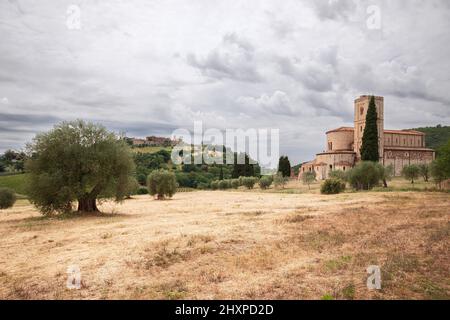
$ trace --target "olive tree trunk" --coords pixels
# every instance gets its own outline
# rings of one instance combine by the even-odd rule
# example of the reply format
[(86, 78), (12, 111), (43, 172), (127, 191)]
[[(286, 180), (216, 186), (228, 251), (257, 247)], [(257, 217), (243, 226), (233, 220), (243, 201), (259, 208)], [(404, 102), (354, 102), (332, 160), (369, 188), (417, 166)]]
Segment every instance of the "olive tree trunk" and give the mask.
[(83, 198), (78, 200), (78, 212), (99, 212), (99, 211), (96, 204), (96, 199), (94, 198)]

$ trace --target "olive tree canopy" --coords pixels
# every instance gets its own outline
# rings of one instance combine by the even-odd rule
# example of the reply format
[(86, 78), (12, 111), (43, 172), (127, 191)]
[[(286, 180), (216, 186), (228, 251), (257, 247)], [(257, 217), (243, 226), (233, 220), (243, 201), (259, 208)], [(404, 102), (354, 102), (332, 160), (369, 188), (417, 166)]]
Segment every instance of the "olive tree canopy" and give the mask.
[(39, 208), (45, 215), (55, 211), (60, 212), (70, 211), (74, 201), (78, 201), (78, 212), (97, 212), (97, 199), (106, 198), (113, 198), (117, 201), (123, 200), (128, 194), (134, 170), (134, 164), (129, 148), (123, 140), (118, 138), (114, 133), (109, 132), (102, 126), (78, 120), (71, 122), (64, 122), (55, 126), (51, 131), (37, 135), (32, 143), (28, 145), (29, 159), (26, 164), (26, 170), (29, 174), (29, 195), (31, 202)]

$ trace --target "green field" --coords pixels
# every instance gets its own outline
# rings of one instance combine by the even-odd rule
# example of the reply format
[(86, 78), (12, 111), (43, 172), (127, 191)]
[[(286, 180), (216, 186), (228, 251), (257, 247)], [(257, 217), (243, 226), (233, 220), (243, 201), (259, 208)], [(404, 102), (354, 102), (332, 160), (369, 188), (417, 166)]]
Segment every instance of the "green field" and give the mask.
[(153, 146), (150, 146), (146, 147), (133, 147), (132, 149), (133, 153), (155, 153), (161, 150), (165, 150), (169, 152), (170, 152), (172, 151), (172, 147)]
[(17, 194), (22, 195), (26, 195), (26, 184), (27, 174), (18, 174), (16, 175), (0, 176), (0, 187), (4, 187), (9, 188), (15, 191)]

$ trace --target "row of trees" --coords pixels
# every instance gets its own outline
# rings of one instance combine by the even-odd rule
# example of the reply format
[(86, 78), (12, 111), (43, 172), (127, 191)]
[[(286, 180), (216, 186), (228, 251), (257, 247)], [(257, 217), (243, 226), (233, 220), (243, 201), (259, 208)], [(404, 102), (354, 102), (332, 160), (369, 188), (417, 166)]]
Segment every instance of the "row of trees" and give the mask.
[(0, 173), (19, 173), (24, 171), (24, 165), (26, 157), (26, 154), (23, 152), (19, 152), (12, 150), (7, 150), (1, 155), (0, 156)]

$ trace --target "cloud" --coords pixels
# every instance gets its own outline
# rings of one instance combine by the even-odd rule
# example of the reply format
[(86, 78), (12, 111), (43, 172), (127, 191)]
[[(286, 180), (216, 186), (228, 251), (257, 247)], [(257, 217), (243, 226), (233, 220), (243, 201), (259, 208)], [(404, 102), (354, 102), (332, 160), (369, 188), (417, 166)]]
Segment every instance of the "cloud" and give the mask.
[[(37, 2), (25, 1), (0, 1), (0, 152), (7, 148), (21, 148), (37, 133), (47, 130), (60, 121), (80, 118), (101, 123), (110, 129), (138, 136), (157, 134), (169, 136), (175, 128), (192, 128), (193, 121), (202, 120), (205, 126), (221, 129), (232, 128), (279, 128), (281, 137), (281, 153), (289, 155), (293, 163), (310, 159), (325, 146), (325, 131), (344, 125), (353, 125), (353, 99), (362, 94), (385, 95), (386, 127), (397, 129), (450, 123), (450, 80), (448, 76), (450, 69), (450, 5), (445, 0), (373, 1), (334, 0), (235, 1), (231, 2), (217, 0), (167, 1), (85, 1), (80, 2), (82, 29), (70, 30), (66, 27), (67, 9), (73, 2), (45, 0)], [(368, 5), (378, 5), (381, 10), (381, 30), (369, 30), (366, 25)]]
[(341, 19), (345, 20), (349, 18), (350, 14), (356, 10), (357, 6), (353, 0), (317, 0), (315, 1), (311, 1), (312, 6), (315, 10), (319, 18), (323, 20), (326, 19), (334, 20), (337, 19)]
[(224, 78), (243, 81), (260, 81), (261, 79), (255, 63), (255, 51), (252, 45), (247, 41), (238, 37), (235, 33), (231, 33), (224, 36), (220, 45), (212, 50), (204, 57), (197, 57), (197, 55), (191, 53), (187, 56), (187, 60), (190, 65), (200, 70), (202, 74), (208, 77), (218, 79), (226, 79)]
[(276, 91), (271, 95), (264, 94), (257, 98), (251, 97), (238, 97), (237, 102), (246, 108), (256, 110), (256, 112), (265, 112), (270, 114), (274, 113), (283, 115), (292, 116), (295, 114), (289, 96), (284, 92), (280, 91)]

